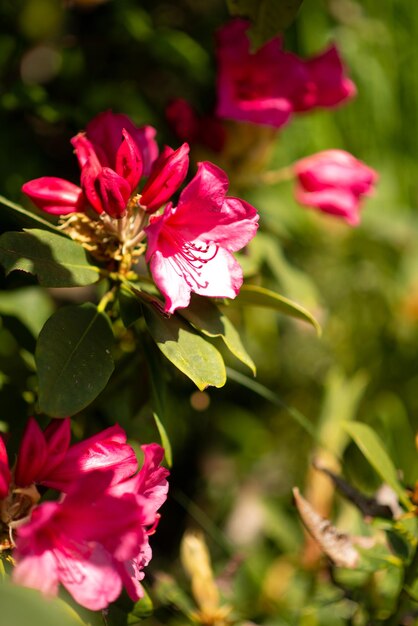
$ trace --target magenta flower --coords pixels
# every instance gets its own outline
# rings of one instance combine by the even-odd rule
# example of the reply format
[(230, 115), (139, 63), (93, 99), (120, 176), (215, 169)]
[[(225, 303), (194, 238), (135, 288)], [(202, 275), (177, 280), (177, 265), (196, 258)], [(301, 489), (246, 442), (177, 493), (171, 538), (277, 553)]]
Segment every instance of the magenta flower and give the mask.
[(235, 298), (243, 281), (241, 268), (231, 253), (239, 250), (249, 243), (256, 232), (258, 225), (258, 216), (256, 210), (245, 201), (226, 196), (228, 185), (227, 175), (219, 168), (208, 162), (204, 162), (199, 164), (198, 173), (182, 192), (176, 208), (170, 203), (166, 206), (162, 215), (153, 216), (149, 226), (145, 229), (148, 239), (146, 258), (150, 263), (150, 269), (155, 282), (166, 299), (165, 310), (172, 313), (178, 308), (184, 308), (189, 304), (191, 291), (206, 296)]
[(218, 83), (217, 87), (218, 95), (217, 113), (219, 117), (271, 126), (279, 128), (287, 123), (294, 111), (303, 111), (316, 107), (333, 107), (355, 94), (355, 88), (352, 82), (344, 76), (342, 64), (335, 46), (314, 58), (305, 61), (292, 54), (282, 50), (282, 40), (276, 37), (252, 54), (250, 50), (250, 43), (246, 32), (250, 24), (246, 20), (236, 19), (225, 25), (218, 33)]
[(38, 589), (48, 595), (57, 595), (59, 582), (65, 587), (79, 604), (92, 610), (102, 609), (117, 598), (122, 588), (122, 581), (117, 566), (137, 554), (138, 546), (146, 541), (144, 526), (148, 519), (145, 500), (140, 507), (137, 500), (131, 493), (116, 497), (108, 494), (106, 490), (111, 479), (111, 472), (96, 470), (80, 478), (62, 502), (47, 502), (36, 507), (32, 513), (30, 521), (19, 527), (14, 554), (16, 561), (13, 578), (16, 583)]
[(323, 212), (339, 216), (352, 226), (357, 225), (360, 220), (359, 213), (362, 197), (369, 195), (373, 192), (373, 187), (378, 178), (377, 172), (363, 163), (347, 152), (340, 150), (327, 150), (298, 161), (294, 166), (294, 170), (297, 177), (298, 184), (295, 190), (296, 200), (301, 204), (318, 209)]
[(338, 51), (334, 44), (325, 51), (305, 61), (305, 65), (308, 75), (306, 84), (302, 86), (299, 92), (296, 90), (292, 97), (293, 107), (295, 111), (300, 112), (309, 110), (318, 107), (330, 108), (338, 105), (348, 99), (353, 98), (356, 94), (356, 88), (354, 84), (344, 73), (344, 67)]
[(27, 182), (23, 185), (22, 190), (38, 208), (51, 214), (66, 215), (76, 212), (85, 212), (90, 205), (98, 214), (105, 213), (118, 220), (126, 214), (130, 197), (134, 193), (142, 175), (148, 176), (152, 166), (158, 155), (158, 148), (154, 138), (156, 130), (149, 126), (137, 128), (127, 116), (106, 111), (95, 117), (87, 126), (86, 133), (80, 133), (71, 140), (76, 152), (81, 171), (81, 187), (60, 178), (44, 177)]
[[(32, 417), (24, 434), (14, 471), (9, 470), (6, 448), (0, 438), (0, 518), (4, 531), (0, 545), (1, 550), (11, 551), (17, 564), (13, 574), (14, 582), (38, 589), (48, 595), (56, 595), (61, 582), (80, 605), (93, 610), (103, 609), (117, 597), (124, 584), (132, 598), (136, 600), (144, 595), (140, 582), (144, 576), (143, 569), (151, 559), (152, 554), (148, 536), (153, 533), (159, 521), (158, 510), (166, 499), (168, 487), (167, 479), (168, 471), (160, 465), (164, 455), (163, 449), (156, 444), (143, 445), (144, 463), (139, 473), (134, 451), (126, 443), (126, 433), (117, 425), (70, 447), (70, 420), (53, 420), (43, 433)], [(33, 483), (38, 483), (62, 491), (59, 501), (39, 503), (41, 496)]]

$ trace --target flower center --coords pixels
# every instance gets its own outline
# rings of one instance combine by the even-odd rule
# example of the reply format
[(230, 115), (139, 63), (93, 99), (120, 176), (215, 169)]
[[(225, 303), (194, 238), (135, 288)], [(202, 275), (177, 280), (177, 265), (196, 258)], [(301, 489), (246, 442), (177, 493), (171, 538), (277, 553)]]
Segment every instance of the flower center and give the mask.
[(204, 265), (215, 258), (219, 248), (214, 242), (207, 242), (197, 241), (193, 242), (187, 241), (177, 232), (171, 228), (166, 228), (164, 235), (169, 238), (171, 245), (177, 250), (174, 254), (168, 257), (169, 262), (178, 275), (182, 277), (191, 289), (199, 288), (204, 290), (208, 285), (208, 281), (203, 281), (202, 276), (202, 269)]

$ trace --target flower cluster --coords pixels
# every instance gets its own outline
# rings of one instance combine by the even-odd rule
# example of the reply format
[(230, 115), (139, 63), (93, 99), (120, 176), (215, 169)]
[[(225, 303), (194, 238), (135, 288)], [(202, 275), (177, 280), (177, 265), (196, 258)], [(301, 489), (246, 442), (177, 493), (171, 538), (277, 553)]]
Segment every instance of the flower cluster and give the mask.
[(72, 237), (81, 241), (93, 254), (110, 262), (119, 261), (122, 268), (130, 268), (135, 260), (146, 251), (146, 257), (154, 280), (166, 300), (165, 310), (170, 313), (189, 304), (191, 291), (206, 296), (235, 298), (242, 283), (242, 272), (232, 253), (246, 245), (256, 233), (258, 218), (256, 210), (246, 202), (227, 196), (228, 182), (226, 174), (218, 167), (208, 162), (200, 162), (197, 174), (182, 191), (175, 207), (171, 200), (184, 181), (189, 167), (189, 147), (186, 142), (176, 150), (166, 146), (159, 156), (153, 128), (149, 127), (136, 128), (127, 116), (108, 111), (99, 115), (88, 124), (85, 133), (79, 133), (72, 140), (80, 168), (80, 186), (61, 178), (44, 177), (27, 182), (22, 189), (39, 208), (49, 213), (67, 217), (63, 226)]
[[(0, 437), (0, 545), (2, 551), (11, 552), (16, 565), (13, 572), (14, 582), (39, 590), (48, 595), (56, 595), (60, 582), (80, 605), (92, 610), (102, 609), (117, 598), (124, 585), (131, 598), (135, 601), (144, 596), (140, 582), (144, 575), (142, 570), (150, 562), (151, 552), (148, 537), (157, 525), (159, 517), (158, 510), (165, 500), (168, 489), (167, 470), (160, 466), (164, 453), (163, 449), (156, 444), (143, 445), (144, 461), (140, 471), (133, 449), (127, 444), (125, 432), (117, 425), (74, 445), (70, 445), (70, 419), (53, 420), (43, 432), (35, 420), (31, 418), (24, 433), (14, 469), (10, 471), (4, 442)], [(41, 502), (42, 486), (60, 491), (59, 500)]]
[(279, 128), (288, 123), (293, 113), (302, 112), (321, 107), (334, 107), (355, 95), (356, 89), (352, 81), (345, 76), (343, 67), (338, 51), (334, 45), (318, 55), (307, 60), (302, 59), (293, 54), (282, 49), (282, 40), (276, 37), (252, 54), (249, 39), (246, 33), (250, 25), (248, 21), (241, 19), (236, 19), (227, 24), (219, 30), (217, 43), (218, 69), (217, 92), (218, 96), (217, 115), (222, 118), (245, 121)]

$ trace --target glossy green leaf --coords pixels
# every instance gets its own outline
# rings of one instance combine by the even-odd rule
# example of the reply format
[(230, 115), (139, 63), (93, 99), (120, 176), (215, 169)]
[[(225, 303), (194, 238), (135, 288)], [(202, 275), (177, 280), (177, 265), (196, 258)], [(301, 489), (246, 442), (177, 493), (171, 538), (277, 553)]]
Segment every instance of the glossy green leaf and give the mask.
[(139, 623), (144, 619), (152, 615), (153, 611), (153, 604), (151, 599), (147, 592), (143, 588), (144, 596), (140, 600), (136, 602), (133, 608), (128, 615), (127, 620), (127, 626), (134, 626)]
[(93, 401), (106, 385), (114, 368), (111, 352), (113, 341), (113, 333), (107, 317), (104, 313), (100, 313), (93, 304), (88, 303), (81, 306), (69, 306), (61, 308), (47, 321), (40, 334), (37, 345), (35, 357), (38, 370), (39, 388), (39, 407), (42, 412), (54, 417), (62, 417), (75, 414)]
[(169, 467), (172, 467), (172, 451), (170, 441), (167, 434), (166, 430), (163, 424), (156, 413), (154, 411), (153, 416), (161, 439), (161, 443), (164, 449), (165, 454), (165, 458)]
[(36, 287), (28, 287), (7, 292), (3, 292), (0, 299), (0, 315), (12, 316), (15, 317), (27, 327), (36, 338), (42, 327), (53, 311), (53, 304), (52, 300), (46, 292)]
[(319, 324), (312, 314), (303, 307), (296, 303), (268, 289), (259, 286), (251, 285), (243, 285), (237, 298), (232, 301), (232, 305), (247, 306), (256, 306), (270, 308), (278, 311), (284, 314), (301, 320), (307, 322), (313, 326), (319, 335), (321, 334), (321, 328)]
[(279, 34), (289, 27), (296, 17), (303, 0), (227, 0), (229, 10), (232, 15), (238, 15), (250, 18), (252, 22), (252, 26), (250, 32), (250, 37), (254, 47), (258, 48), (275, 36)]
[(368, 461), (380, 476), (397, 494), (400, 500), (408, 509), (412, 508), (411, 503), (407, 497), (403, 488), (398, 479), (396, 468), (387, 453), (379, 437), (368, 425), (358, 422), (345, 422), (343, 426), (364, 455)]
[(115, 602), (110, 605), (107, 611), (106, 622), (106, 626), (135, 626), (139, 624), (153, 613), (153, 605), (151, 599), (145, 589), (143, 588), (144, 595), (140, 600), (135, 603), (133, 603), (125, 592), (120, 595)]
[(209, 386), (222, 387), (226, 381), (226, 375), (225, 366), (221, 355), (216, 348), (197, 333), (176, 314), (168, 317), (158, 311), (152, 306), (144, 306), (144, 314), (149, 332), (161, 351), (174, 365), (194, 382), (201, 391)]
[(0, 626), (58, 626), (82, 626), (83, 623), (75, 612), (69, 606), (59, 599), (49, 598), (47, 599), (37, 591), (6, 582), (0, 582), (0, 604), (1, 608), (0, 617)]
[(193, 297), (189, 306), (185, 309), (180, 310), (179, 314), (183, 317), (197, 329), (204, 334), (211, 337), (221, 337), (228, 349), (242, 362), (250, 368), (254, 375), (256, 374), (256, 368), (254, 363), (246, 351), (241, 341), (239, 334), (227, 316), (212, 302), (208, 298)]
[(86, 252), (83, 247), (71, 240), (61, 235), (37, 229), (33, 229), (22, 232), (6, 232), (0, 238), (0, 262), (4, 267), (7, 274), (15, 270), (19, 270), (36, 275), (40, 284), (46, 287), (68, 287), (89, 285), (98, 281), (100, 277), (100, 269), (89, 263)]

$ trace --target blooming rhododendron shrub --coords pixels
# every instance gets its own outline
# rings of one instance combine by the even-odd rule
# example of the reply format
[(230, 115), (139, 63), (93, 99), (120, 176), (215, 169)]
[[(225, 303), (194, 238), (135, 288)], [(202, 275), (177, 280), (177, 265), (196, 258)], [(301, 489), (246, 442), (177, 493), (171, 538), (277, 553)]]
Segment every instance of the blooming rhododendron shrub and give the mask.
[[(165, 311), (172, 313), (178, 308), (188, 306), (190, 291), (206, 296), (235, 298), (242, 283), (242, 273), (231, 253), (244, 247), (256, 234), (258, 217), (255, 209), (246, 202), (225, 196), (228, 182), (225, 172), (209, 163), (200, 164), (198, 173), (180, 195), (178, 206), (174, 209), (171, 199), (186, 177), (189, 165), (189, 148), (187, 142), (175, 151), (167, 145), (158, 157), (153, 131), (150, 127), (136, 128), (126, 116), (106, 112), (98, 116), (88, 124), (85, 133), (79, 133), (72, 140), (80, 168), (80, 188), (68, 181), (56, 178), (45, 177), (26, 182), (22, 189), (40, 209), (50, 213), (68, 217), (63, 223), (63, 229), (101, 260), (120, 261), (122, 270), (126, 273), (145, 251), (154, 281), (166, 299)], [(162, 209), (162, 215), (149, 217)], [(139, 186), (142, 176), (146, 181)]]
[[(57, 595), (60, 582), (81, 606), (94, 610), (102, 609), (117, 598), (124, 585), (134, 602), (144, 596), (140, 582), (144, 576), (143, 569), (149, 562), (152, 556), (148, 535), (155, 530), (159, 517), (158, 509), (165, 501), (168, 489), (167, 470), (160, 466), (164, 452), (157, 444), (143, 445), (144, 462), (140, 470), (133, 450), (127, 443), (124, 431), (117, 425), (74, 445), (70, 445), (70, 419), (52, 421), (43, 432), (35, 420), (31, 418), (24, 433), (14, 468), (9, 469), (4, 441), (0, 438), (1, 472), (0, 492), (1, 534), (1, 551), (11, 553), (16, 564), (12, 578), (19, 584), (38, 589), (47, 595)], [(54, 488), (61, 492), (57, 501), (42, 501), (42, 485)]]

